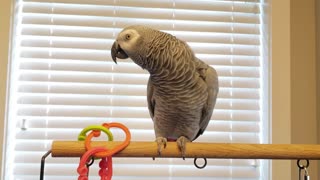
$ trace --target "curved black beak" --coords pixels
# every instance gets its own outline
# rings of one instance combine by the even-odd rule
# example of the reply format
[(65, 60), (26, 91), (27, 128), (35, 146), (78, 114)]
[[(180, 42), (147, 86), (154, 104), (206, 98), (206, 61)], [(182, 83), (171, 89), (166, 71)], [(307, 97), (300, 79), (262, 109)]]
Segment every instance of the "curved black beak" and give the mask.
[(117, 58), (124, 59), (128, 58), (128, 56), (121, 48), (117, 42), (118, 41), (115, 41), (112, 46), (111, 53), (111, 55), (113, 60), (117, 65)]

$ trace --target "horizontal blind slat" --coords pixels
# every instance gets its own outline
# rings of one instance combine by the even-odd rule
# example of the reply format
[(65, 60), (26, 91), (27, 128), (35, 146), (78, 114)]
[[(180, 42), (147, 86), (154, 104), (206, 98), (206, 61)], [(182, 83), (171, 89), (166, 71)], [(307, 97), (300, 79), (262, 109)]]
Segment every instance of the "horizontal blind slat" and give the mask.
[[(51, 47), (58, 47), (59, 43), (62, 45), (67, 45), (75, 42), (69, 42), (72, 41), (83, 43), (97, 43), (95, 44), (104, 43), (109, 44), (113, 42), (113, 34), (102, 28), (99, 30), (94, 29), (90, 32), (87, 28), (80, 28), (76, 30), (72, 28), (64, 28), (52, 30), (49, 27), (45, 28), (31, 27), (27, 27), (22, 30), (21, 45), (27, 47), (48, 47), (49, 42)], [(238, 35), (223, 33), (195, 33), (180, 31), (175, 31), (177, 37), (181, 39), (190, 43), (196, 43), (194, 42), (203, 43), (224, 44), (243, 45), (259, 45), (259, 37), (256, 35), (236, 34)], [(95, 47), (95, 46), (88, 48), (91, 49)], [(84, 33), (82, 30), (80, 29), (84, 29)], [(171, 31), (165, 31), (169, 33)], [(37, 35), (33, 34), (37, 32)], [(74, 48), (78, 48), (75, 45)]]
[[(23, 125), (27, 128), (46, 128), (63, 129), (72, 128), (72, 129), (76, 128), (80, 129), (87, 126), (92, 125), (92, 122), (95, 122), (97, 124), (101, 124), (107, 121), (108, 122), (112, 121), (116, 122), (120, 122), (127, 125), (126, 126), (130, 129), (138, 130), (151, 129), (153, 128), (153, 123), (151, 118), (126, 118), (116, 117), (88, 118), (86, 117), (82, 118), (70, 117), (72, 118), (64, 117), (45, 117), (47, 118), (32, 116), (19, 116), (20, 121), (16, 127), (20, 129)], [(258, 133), (260, 129), (258, 122), (252, 121), (225, 121), (214, 120), (210, 121), (206, 130), (207, 131), (223, 132), (227, 132), (231, 131), (235, 133), (236, 132), (254, 132)], [(24, 125), (22, 123), (24, 119)]]
[[(99, 52), (99, 50), (104, 51), (108, 50), (105, 48), (110, 48), (111, 50), (112, 43), (107, 41), (100, 41), (90, 40), (92, 41), (87, 40), (83, 41), (79, 40), (73, 40), (70, 42), (65, 40), (61, 41), (51, 40), (40, 40), (36, 41), (22, 41), (21, 44), (22, 49), (22, 53), (27, 53), (28, 50), (34, 52), (32, 53), (36, 54), (38, 49), (43, 51), (37, 53), (44, 53), (47, 51), (52, 53), (52, 57), (54, 58), (55, 54), (63, 53), (67, 51), (85, 51), (82, 53), (90, 53), (93, 51)], [(226, 54), (245, 55), (258, 56), (260, 50), (258, 46), (254, 45), (239, 45), (235, 44), (231, 46), (226, 44), (193, 43), (188, 43), (195, 53), (201, 53), (206, 54), (204, 53), (221, 54)], [(75, 59), (77, 56), (75, 53)]]
[[(21, 47), (21, 58), (48, 58), (59, 59), (82, 60), (87, 60), (104, 61), (109, 60), (111, 63), (111, 57), (109, 57), (110, 53), (110, 50), (104, 49), (77, 49), (73, 48), (41, 47), (36, 48), (32, 47)], [(204, 44), (190, 44), (191, 48), (193, 48), (196, 54), (210, 54), (208, 53), (219, 55), (228, 55), (232, 54), (240, 56), (256, 56), (254, 57), (260, 56), (260, 49), (256, 46), (236, 46), (230, 47), (227, 45), (221, 45), (217, 44), (209, 47)], [(125, 61), (129, 61), (127, 60), (122, 60), (118, 62)]]
[[(260, 67), (260, 61), (258, 56), (251, 56), (229, 55), (223, 55), (203, 54), (196, 54), (197, 57), (212, 66), (241, 66)], [(107, 64), (116, 68), (120, 69), (120, 67), (125, 68), (129, 66), (133, 68), (139, 68), (134, 64), (133, 64), (131, 60), (119, 60), (119, 65), (121, 62), (121, 66), (119, 67), (116, 65), (114, 63), (111, 59), (107, 58), (106, 61), (98, 61), (94, 59), (89, 60), (73, 59), (66, 59), (62, 58), (60, 59), (56, 59), (51, 57), (45, 58), (36, 58), (38, 57), (32, 58), (27, 58), (21, 57), (20, 59), (21, 63), (21, 67), (23, 64), (30, 63), (39, 63), (44, 64), (42, 63), (53, 64), (86, 64), (90, 64), (91, 66), (96, 65), (103, 65)], [(146, 71), (140, 70), (141, 72), (145, 72)]]
[[(147, 86), (145, 85), (132, 85), (110, 84), (97, 84), (87, 83), (89, 84), (83, 83), (63, 83), (45, 82), (41, 83), (35, 82), (23, 82), (18, 88), (19, 93), (27, 93), (31, 94), (46, 93), (54, 95), (57, 94), (62, 94), (67, 95), (72, 94), (81, 96), (82, 95), (109, 95), (130, 96), (146, 96), (146, 92)], [(260, 97), (259, 89), (254, 89), (238, 88), (234, 87), (230, 88), (225, 88), (221, 87), (219, 91), (219, 98), (232, 99), (259, 99)]]
[[(193, 159), (185, 159), (185, 160), (169, 158), (159, 158), (155, 161), (149, 158), (129, 158), (133, 161), (128, 161), (128, 159), (127, 158), (123, 158), (117, 157), (119, 158), (113, 158), (113, 162), (116, 164), (123, 165), (128, 165), (128, 166), (136, 164), (155, 165), (153, 164), (162, 165), (171, 164), (173, 163), (179, 165), (183, 165), (188, 166), (192, 165), (193, 161)], [(255, 160), (241, 160), (237, 159), (233, 160), (225, 159), (207, 159), (208, 163), (208, 166), (213, 166), (211, 167), (218, 166), (218, 165), (226, 167), (231, 166), (241, 167), (248, 166), (255, 164), (257, 166), (259, 166), (259, 161), (255, 162)], [(16, 155), (15, 162), (20, 163), (24, 162), (25, 163), (31, 164), (33, 163), (37, 163), (37, 159), (38, 159), (42, 156), (44, 152), (40, 151), (34, 152), (26, 151), (22, 151), (20, 152), (26, 154), (24, 155), (20, 154)], [(73, 165), (77, 166), (79, 162), (78, 158), (49, 158), (45, 161), (54, 165), (61, 166), (61, 164), (64, 164)], [(30, 145), (27, 143), (22, 141), (20, 145), (24, 144), (26, 146)]]
[(115, 22), (114, 18), (109, 17), (95, 17), (85, 16), (81, 18), (76, 16), (68, 15), (69, 16), (63, 15), (36, 14), (32, 14), (28, 13), (23, 16), (22, 20), (22, 24), (39, 25), (71, 26), (94, 27), (104, 28), (109, 27), (114, 27), (123, 28), (129, 25), (136, 24), (140, 24), (150, 26), (160, 30), (173, 30), (172, 26), (175, 23), (174, 30), (183, 31), (213, 32), (226, 32), (230, 33), (253, 34), (259, 34), (260, 28), (259, 24), (256, 24), (237, 22), (232, 23), (228, 22), (192, 21), (177, 20), (171, 19), (157, 19), (135, 18), (124, 18), (118, 17), (115, 26), (114, 23)]
[[(87, 74), (65, 73), (55, 73), (45, 74), (42, 72), (31, 73), (29, 72), (24, 72), (20, 74), (19, 80), (23, 82), (48, 82), (71, 83), (83, 83), (106, 84), (121, 84), (134, 85), (138, 85), (147, 84), (148, 76), (136, 74), (126, 74), (128, 75), (119, 74), (116, 76), (112, 74), (105, 74), (101, 73), (91, 74)], [(232, 77), (219, 77), (219, 86), (223, 88), (231, 87), (242, 88), (260, 88), (259, 78), (244, 77), (240, 77), (236, 79)]]
[[(177, 0), (173, 2), (168, 0), (160, 1), (148, 1), (144, 0), (136, 1), (124, 0), (112, 2), (113, 1), (107, 2), (100, 1), (98, 5), (95, 3), (97, 1), (89, 1), (83, 2), (84, 4), (81, 4), (79, 0), (74, 3), (69, 1), (57, 0), (52, 1), (36, 1), (36, 3), (31, 1), (24, 1), (24, 7), (28, 8), (36, 6), (38, 8), (34, 8), (34, 10), (38, 10), (42, 7), (43, 8), (47, 8), (47, 12), (53, 11), (58, 8), (63, 8), (74, 9), (80, 11), (84, 11), (93, 9), (99, 12), (99, 10), (108, 8), (113, 7), (109, 10), (118, 10), (123, 7), (136, 7), (130, 10), (135, 10), (141, 8), (169, 9), (173, 10), (188, 9), (206, 11), (236, 12), (256, 14), (260, 13), (259, 3), (251, 3), (248, 1), (245, 3), (234, 1), (205, 1), (181, 0)], [(48, 7), (53, 7), (56, 9), (50, 10), (52, 9)], [(88, 15), (92, 12), (87, 12)], [(86, 9), (84, 7), (85, 4)]]
[[(147, 108), (143, 108), (121, 107), (114, 108), (112, 107), (100, 107), (94, 106), (93, 108), (89, 108), (89, 106), (69, 106), (49, 105), (45, 106), (41, 105), (19, 105), (17, 115), (22, 116), (46, 116), (51, 117), (49, 116), (56, 117), (111, 117), (134, 118), (150, 118)], [(213, 112), (212, 119), (217, 120), (229, 120), (250, 121), (259, 121), (260, 115), (259, 110), (229, 110), (217, 109)]]
[[(47, 63), (43, 62), (39, 63), (35, 62), (29, 63), (21, 63), (20, 69), (26, 71), (26, 72), (31, 71), (33, 72), (36, 71), (44, 73), (45, 72), (52, 75), (57, 74), (72, 74), (76, 75), (80, 73), (86, 73), (87, 75), (96, 74), (104, 74), (108, 72), (113, 72), (116, 74), (124, 73), (129, 75), (130, 74), (144, 75), (148, 76), (147, 72), (138, 67), (136, 64), (132, 63), (126, 65), (122, 65), (117, 66), (112, 64), (112, 65), (105, 63), (100, 65), (96, 64), (88, 64), (84, 63), (80, 64), (68, 63), (54, 63), (49, 62)], [(215, 70), (216, 69), (220, 77), (228, 77), (232, 76), (245, 77), (250, 77), (255, 78), (260, 76), (259, 69), (258, 67), (232, 66), (233, 67), (227, 66), (215, 66)]]
[[(121, 96), (107, 95), (109, 96), (103, 95), (87, 95), (83, 96), (77, 95), (51, 95), (44, 94), (40, 95), (20, 95), (17, 99), (17, 103), (24, 105), (54, 105), (77, 106), (86, 106), (101, 107), (106, 106), (106, 107), (110, 106), (117, 107), (146, 107), (147, 105), (145, 96)], [(217, 101), (215, 108), (218, 109), (223, 109), (246, 110), (260, 110), (259, 100), (231, 99), (222, 99), (222, 98)]]
[[(175, 176), (184, 178), (192, 176), (192, 172), (197, 177), (232, 177), (251, 178), (258, 177), (259, 173), (258, 168), (246, 167), (233, 167), (229, 169), (228, 167), (223, 167), (207, 166), (204, 170), (200, 172), (196, 169), (195, 169), (193, 165), (185, 166), (180, 166), (172, 167), (154, 164), (153, 166), (147, 165), (137, 164), (135, 167), (130, 169), (127, 165), (114, 165), (114, 176), (143, 176), (151, 178), (154, 177), (162, 177), (164, 178), (172, 175), (170, 169), (177, 174)], [(49, 164), (46, 167), (46, 175), (51, 176), (49, 175), (54, 175), (58, 174), (63, 175), (68, 175), (72, 172), (71, 174), (75, 174), (77, 173), (75, 169), (77, 167), (76, 164), (70, 165), (65, 165), (65, 168), (57, 168), (60, 166)], [(20, 167), (23, 164), (18, 164), (16, 168), (17, 168), (17, 174), (21, 174), (21, 175), (25, 174), (34, 175), (39, 171), (37, 167), (32, 164), (24, 168)], [(93, 172), (99, 171), (97, 165), (89, 169)], [(157, 169), (157, 171), (151, 170), (153, 169)], [(139, 171), (137, 170), (142, 169)]]
[[(194, 142), (200, 142), (223, 143), (259, 143), (259, 137), (258, 132), (224, 132), (222, 131), (218, 132), (214, 132), (210, 131), (206, 132)], [(16, 138), (23, 140), (23, 139), (44, 140), (50, 139), (61, 140), (74, 140), (74, 138), (78, 136), (78, 134), (82, 129), (54, 129), (46, 128), (46, 130), (36, 129), (30, 129), (27, 131), (21, 131), (16, 134)], [(152, 142), (155, 138), (153, 130), (136, 130), (131, 130), (132, 135), (131, 140), (134, 141), (148, 141)], [(30, 147), (25, 147), (24, 151), (35, 151), (31, 145)], [(104, 136), (101, 136), (103, 137), (97, 139), (101, 141), (108, 139)], [(115, 138), (120, 139), (124, 139), (119, 135), (115, 134)], [(43, 148), (38, 150), (44, 150), (48, 148), (48, 147), (43, 146)]]

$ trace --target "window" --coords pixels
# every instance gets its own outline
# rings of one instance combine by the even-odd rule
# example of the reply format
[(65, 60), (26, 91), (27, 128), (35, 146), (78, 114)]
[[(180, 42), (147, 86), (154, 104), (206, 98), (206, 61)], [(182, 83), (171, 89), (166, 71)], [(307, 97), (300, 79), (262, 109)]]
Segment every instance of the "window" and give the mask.
[[(261, 8), (262, 4), (259, 0), (152, 0), (18, 0), (16, 5), (10, 90), (10, 101), (5, 166), (5, 179), (28, 179), (33, 180), (39, 178), (40, 158), (50, 148), (52, 140), (76, 140), (79, 132), (88, 125), (112, 121), (122, 123), (130, 128), (133, 141), (154, 141), (153, 126), (146, 105), (146, 87), (148, 74), (129, 60), (120, 60), (116, 66), (111, 58), (110, 48), (117, 34), (123, 27), (134, 24), (144, 24), (173, 34), (188, 43), (200, 59), (215, 67), (219, 75), (220, 91), (216, 107), (210, 123), (205, 133), (196, 142), (243, 143), (259, 143), (266, 142), (267, 118), (265, 97), (267, 80), (264, 75), (267, 67), (262, 53), (266, 47), (263, 42), (264, 18)], [(171, 159), (131, 159), (115, 158), (114, 163), (114, 179), (191, 179), (195, 177), (199, 179), (243, 179), (262, 180), (266, 171), (263, 161), (255, 160), (210, 159), (205, 170), (197, 170), (193, 165), (193, 160)], [(77, 158), (49, 158), (46, 164), (46, 179), (76, 179)], [(92, 166), (91, 177), (98, 179), (97, 166)], [(121, 137), (121, 133), (115, 130), (116, 139)]]

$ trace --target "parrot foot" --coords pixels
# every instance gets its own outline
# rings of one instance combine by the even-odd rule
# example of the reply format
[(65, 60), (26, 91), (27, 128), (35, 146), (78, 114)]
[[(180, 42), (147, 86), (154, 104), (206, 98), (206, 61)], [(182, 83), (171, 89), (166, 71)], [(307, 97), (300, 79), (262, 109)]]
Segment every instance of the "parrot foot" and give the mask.
[(183, 136), (180, 137), (176, 140), (178, 141), (176, 141), (179, 148), (180, 149), (183, 160), (185, 160), (186, 148), (186, 144), (187, 142), (191, 142), (189, 139)]
[[(157, 137), (156, 140), (158, 148), (157, 152), (158, 150), (158, 156), (161, 156), (161, 153), (164, 148), (166, 148), (167, 143), (167, 139), (163, 137)], [(153, 160), (155, 159), (154, 157)]]

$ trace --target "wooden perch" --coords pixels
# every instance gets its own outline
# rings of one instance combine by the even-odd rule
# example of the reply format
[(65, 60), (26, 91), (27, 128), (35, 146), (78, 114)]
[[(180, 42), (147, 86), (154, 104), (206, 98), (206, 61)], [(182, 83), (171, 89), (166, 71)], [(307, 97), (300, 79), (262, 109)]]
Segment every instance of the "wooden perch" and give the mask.
[[(212, 158), (235, 159), (292, 159), (299, 159), (320, 160), (320, 145), (286, 144), (227, 144), (205, 143), (187, 143), (186, 148), (186, 158)], [(157, 144), (154, 142), (130, 142), (129, 146), (120, 152), (114, 155), (114, 157), (154, 157), (158, 158), (157, 149)], [(52, 144), (52, 157), (80, 157), (85, 151), (84, 142), (74, 141), (54, 141)], [(170, 157), (180, 158), (181, 154), (175, 142), (168, 142), (166, 148), (162, 151), (161, 158)], [(123, 142), (102, 142), (96, 141), (91, 143), (93, 147), (102, 146), (110, 149), (122, 143)]]

